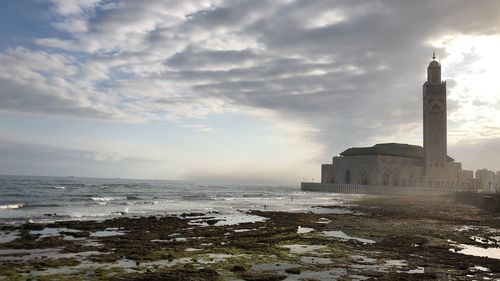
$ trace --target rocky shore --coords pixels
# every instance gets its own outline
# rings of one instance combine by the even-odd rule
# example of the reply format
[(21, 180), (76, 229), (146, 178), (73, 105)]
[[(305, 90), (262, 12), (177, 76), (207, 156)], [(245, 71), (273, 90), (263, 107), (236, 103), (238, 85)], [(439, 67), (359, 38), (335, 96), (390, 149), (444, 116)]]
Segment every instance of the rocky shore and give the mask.
[(434, 198), (371, 197), (361, 199), (348, 206), (316, 206), (321, 212), (298, 213), (255, 210), (243, 213), (261, 219), (251, 223), (225, 224), (217, 212), (207, 213), (187, 213), (176, 216), (142, 217), (123, 217), (102, 221), (63, 221), (45, 224), (27, 223), (18, 226), (0, 225), (0, 280), (249, 280), (474, 280), (494, 280), (500, 277), (500, 217), (473, 207), (455, 203), (453, 198), (444, 197)]

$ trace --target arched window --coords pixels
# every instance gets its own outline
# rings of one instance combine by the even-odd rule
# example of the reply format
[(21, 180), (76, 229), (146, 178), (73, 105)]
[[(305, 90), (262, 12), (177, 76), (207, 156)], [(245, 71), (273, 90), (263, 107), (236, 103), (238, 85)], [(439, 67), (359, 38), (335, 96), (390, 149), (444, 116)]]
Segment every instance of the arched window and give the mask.
[(345, 182), (346, 184), (350, 184), (351, 179), (350, 172), (349, 170), (346, 170), (345, 177)]
[(439, 106), (435, 105), (432, 108), (430, 113), (434, 115), (436, 115), (440, 113), (442, 113), (442, 112)]
[(392, 180), (392, 184), (393, 186), (397, 186), (401, 183), (399, 183), (400, 173), (398, 169), (394, 169), (393, 171)]
[(389, 172), (387, 168), (384, 168), (384, 170), (382, 176), (382, 185), (387, 186), (389, 183)]

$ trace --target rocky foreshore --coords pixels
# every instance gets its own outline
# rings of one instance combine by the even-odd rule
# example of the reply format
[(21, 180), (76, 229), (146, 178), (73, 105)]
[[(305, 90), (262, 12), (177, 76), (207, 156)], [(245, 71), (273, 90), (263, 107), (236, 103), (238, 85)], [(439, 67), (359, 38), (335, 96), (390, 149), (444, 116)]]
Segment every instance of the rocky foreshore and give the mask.
[(249, 223), (225, 224), (219, 213), (187, 213), (175, 216), (123, 217), (102, 221), (63, 221), (45, 224), (27, 223), (18, 226), (4, 225), (0, 227), (0, 280), (254, 280), (473, 280), (494, 280), (500, 277), (500, 218), (484, 211), (457, 203), (451, 198), (370, 197), (361, 199), (348, 206), (316, 206), (321, 212), (300, 213), (254, 210), (242, 214), (264, 219)]

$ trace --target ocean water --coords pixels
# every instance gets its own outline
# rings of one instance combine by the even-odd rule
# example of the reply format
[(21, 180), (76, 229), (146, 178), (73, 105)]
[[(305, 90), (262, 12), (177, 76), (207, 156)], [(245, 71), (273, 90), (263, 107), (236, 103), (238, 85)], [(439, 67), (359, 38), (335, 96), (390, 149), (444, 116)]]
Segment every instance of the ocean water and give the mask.
[(326, 193), (310, 193), (302, 192), (298, 186), (281, 186), (207, 183), (179, 181), (140, 180), (118, 179), (106, 179), (62, 177), (0, 176), (0, 224), (16, 224), (28, 221), (41, 222), (76, 219), (104, 219), (121, 216), (143, 216), (165, 214), (179, 214), (187, 212), (217, 212), (228, 216), (232, 215), (236, 216), (249, 209), (292, 211), (319, 211), (314, 205), (335, 205), (342, 204), (359, 195), (345, 195)]

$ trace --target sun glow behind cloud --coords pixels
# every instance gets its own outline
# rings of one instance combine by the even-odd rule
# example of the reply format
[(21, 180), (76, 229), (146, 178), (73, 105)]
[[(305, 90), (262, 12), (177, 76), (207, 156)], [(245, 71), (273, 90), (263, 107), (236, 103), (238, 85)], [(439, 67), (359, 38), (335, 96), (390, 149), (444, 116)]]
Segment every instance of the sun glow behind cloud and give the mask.
[(442, 62), (445, 78), (453, 79), (453, 86), (449, 91), (448, 96), (458, 107), (450, 112), (449, 117), (451, 125), (449, 129), (450, 140), (452, 143), (500, 137), (500, 87), (498, 87), (498, 77), (500, 77), (500, 36), (496, 35), (486, 36), (469, 36), (458, 34), (446, 36), (432, 43), (435, 47), (443, 49), (446, 54)]

